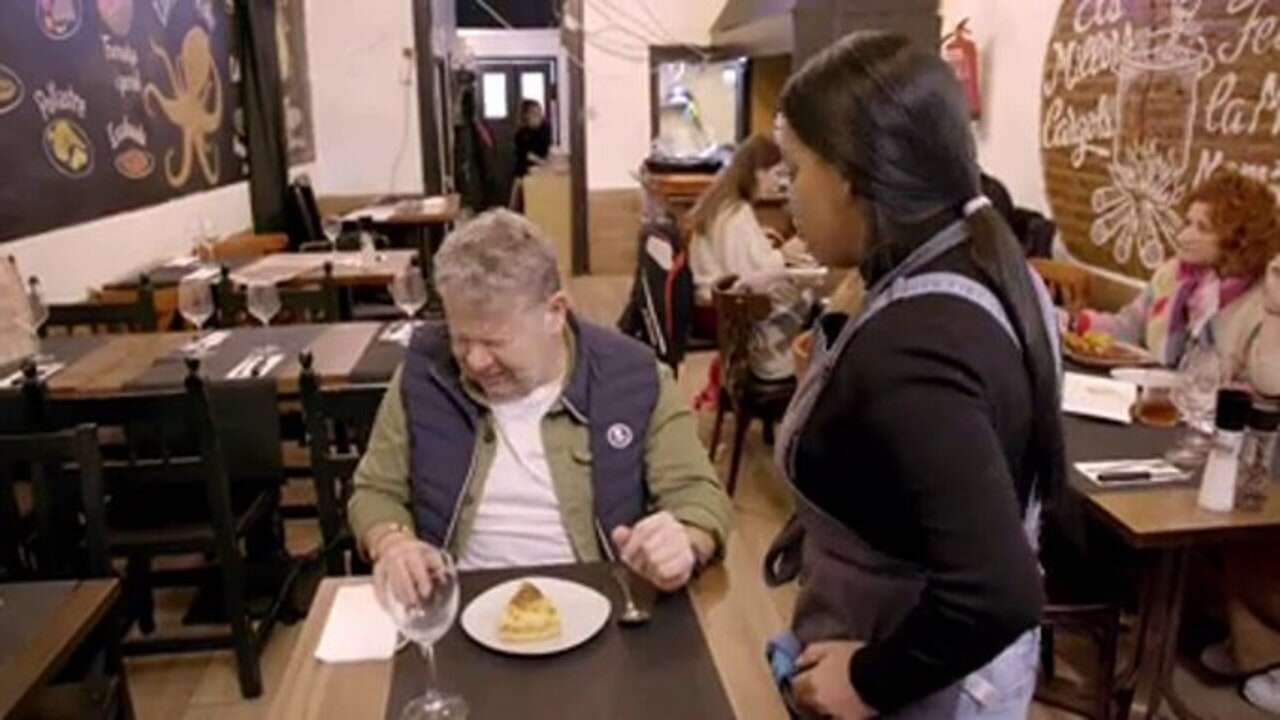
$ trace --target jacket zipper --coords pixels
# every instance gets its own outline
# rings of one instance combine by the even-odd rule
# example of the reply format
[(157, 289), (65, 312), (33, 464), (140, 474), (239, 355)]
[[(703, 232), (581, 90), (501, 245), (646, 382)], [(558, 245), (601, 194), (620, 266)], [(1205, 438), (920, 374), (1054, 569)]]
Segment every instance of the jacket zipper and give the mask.
[[(461, 512), (461, 506), (469, 494), (475, 472), (476, 461), (479, 453), (479, 442), (473, 448), (473, 450), (464, 485), (455, 502), (452, 514), (445, 535), (442, 549), (446, 550), (451, 546), (453, 538)], [(478, 436), (478, 440), (483, 441), (483, 436)]]

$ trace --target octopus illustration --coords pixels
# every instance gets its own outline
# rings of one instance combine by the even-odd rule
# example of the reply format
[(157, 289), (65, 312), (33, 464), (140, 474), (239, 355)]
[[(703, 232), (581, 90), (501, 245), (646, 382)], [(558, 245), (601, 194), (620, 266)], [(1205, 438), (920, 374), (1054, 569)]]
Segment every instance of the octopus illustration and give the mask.
[(221, 79), (213, 57), (209, 35), (203, 28), (197, 26), (188, 31), (182, 43), (181, 55), (175, 63), (163, 47), (152, 40), (152, 50), (161, 59), (173, 91), (173, 96), (166, 96), (155, 83), (148, 83), (144, 91), (144, 102), (148, 115), (155, 116), (157, 106), (173, 124), (182, 130), (181, 157), (179, 161), (177, 149), (171, 148), (165, 153), (165, 171), (167, 180), (172, 187), (181, 187), (188, 182), (196, 162), (209, 185), (216, 184), (220, 173), (219, 150), (211, 137), (220, 129), (223, 118), (223, 95)]

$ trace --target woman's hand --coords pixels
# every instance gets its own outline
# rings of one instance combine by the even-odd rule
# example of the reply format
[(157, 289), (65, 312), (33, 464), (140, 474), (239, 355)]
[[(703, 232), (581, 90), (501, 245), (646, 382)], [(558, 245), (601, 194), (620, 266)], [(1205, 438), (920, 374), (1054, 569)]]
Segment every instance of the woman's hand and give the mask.
[(810, 253), (806, 243), (797, 236), (792, 238), (784, 243), (780, 248), (782, 254), (787, 265), (793, 267), (817, 267), (817, 262)]
[(807, 646), (797, 661), (798, 666), (805, 669), (790, 681), (798, 703), (823, 717), (831, 717), (837, 720), (860, 720), (874, 717), (877, 713), (862, 702), (849, 680), (849, 665), (852, 658), (864, 645), (860, 643), (845, 641), (816, 642)]
[(784, 235), (775, 229), (770, 227), (764, 227), (763, 230), (767, 238), (775, 249), (781, 248), (786, 241)]

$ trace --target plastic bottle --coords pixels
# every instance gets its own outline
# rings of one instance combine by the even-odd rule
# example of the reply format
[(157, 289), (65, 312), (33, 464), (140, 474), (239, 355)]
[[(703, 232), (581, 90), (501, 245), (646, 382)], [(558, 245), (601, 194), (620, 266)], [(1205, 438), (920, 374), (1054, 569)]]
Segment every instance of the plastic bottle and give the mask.
[(1217, 398), (1215, 428), (1213, 443), (1205, 469), (1198, 499), (1199, 506), (1212, 512), (1230, 512), (1234, 510), (1237, 478), (1244, 431), (1251, 409), (1252, 403), (1249, 394), (1238, 390), (1225, 389), (1219, 391)]

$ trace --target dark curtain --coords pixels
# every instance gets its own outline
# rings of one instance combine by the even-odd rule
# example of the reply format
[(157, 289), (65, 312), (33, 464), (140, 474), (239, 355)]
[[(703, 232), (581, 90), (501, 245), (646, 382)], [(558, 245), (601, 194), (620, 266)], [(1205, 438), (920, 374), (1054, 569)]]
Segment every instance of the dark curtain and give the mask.
[(284, 232), (287, 228), (286, 191), (288, 176), (282, 84), (280, 80), (275, 28), (275, 0), (236, 0), (237, 32), (243, 78), (242, 102), (248, 150), (250, 193), (255, 232), (260, 233)]

